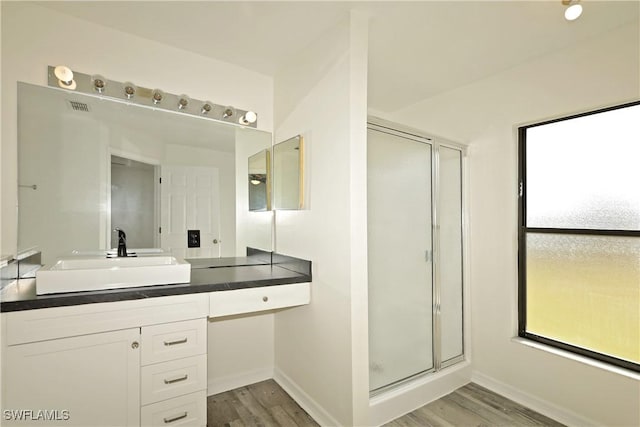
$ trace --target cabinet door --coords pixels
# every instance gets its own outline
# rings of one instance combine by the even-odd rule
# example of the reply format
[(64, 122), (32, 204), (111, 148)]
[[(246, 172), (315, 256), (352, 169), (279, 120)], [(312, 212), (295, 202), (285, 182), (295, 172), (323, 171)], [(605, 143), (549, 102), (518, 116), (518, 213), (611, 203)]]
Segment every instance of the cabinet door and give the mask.
[(8, 424), (23, 425), (106, 426), (130, 426), (139, 425), (140, 419), (140, 351), (139, 347), (140, 329), (130, 329), (5, 347), (5, 366), (10, 367), (3, 374), (3, 421)]

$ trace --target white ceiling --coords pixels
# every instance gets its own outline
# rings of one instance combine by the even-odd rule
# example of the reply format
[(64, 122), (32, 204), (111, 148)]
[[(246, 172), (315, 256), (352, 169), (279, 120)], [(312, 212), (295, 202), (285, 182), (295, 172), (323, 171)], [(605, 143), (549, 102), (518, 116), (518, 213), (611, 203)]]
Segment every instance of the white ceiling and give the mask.
[(584, 14), (577, 22), (564, 21), (562, 0), (510, 1), (452, 1), (320, 2), (170, 1), (41, 2), (45, 6), (96, 23), (273, 76), (281, 65), (347, 16), (351, 8), (370, 12), (369, 81), (369, 106), (380, 111), (395, 111), (439, 93), (459, 87), (500, 72), (546, 54), (598, 36), (639, 19), (640, 5), (639, 1), (583, 0)]

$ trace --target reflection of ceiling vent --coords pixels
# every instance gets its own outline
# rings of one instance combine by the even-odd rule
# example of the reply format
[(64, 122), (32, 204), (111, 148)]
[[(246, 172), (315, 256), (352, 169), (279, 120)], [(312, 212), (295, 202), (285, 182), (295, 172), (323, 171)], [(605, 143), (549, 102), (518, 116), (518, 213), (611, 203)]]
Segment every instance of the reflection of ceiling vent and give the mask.
[(85, 103), (74, 101), (68, 101), (72, 109), (72, 110), (77, 111), (86, 112), (90, 112), (89, 105)]

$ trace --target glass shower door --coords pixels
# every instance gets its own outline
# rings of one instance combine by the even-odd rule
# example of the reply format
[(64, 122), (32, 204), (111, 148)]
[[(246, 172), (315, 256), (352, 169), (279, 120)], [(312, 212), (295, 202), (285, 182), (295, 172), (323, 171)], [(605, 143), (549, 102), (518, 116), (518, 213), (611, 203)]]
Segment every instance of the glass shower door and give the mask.
[(432, 146), (426, 138), (401, 137), (390, 130), (369, 128), (368, 133), (368, 243), (370, 391), (376, 390), (433, 369), (432, 328), (433, 317), (432, 304), (433, 295), (432, 252), (432, 168)]

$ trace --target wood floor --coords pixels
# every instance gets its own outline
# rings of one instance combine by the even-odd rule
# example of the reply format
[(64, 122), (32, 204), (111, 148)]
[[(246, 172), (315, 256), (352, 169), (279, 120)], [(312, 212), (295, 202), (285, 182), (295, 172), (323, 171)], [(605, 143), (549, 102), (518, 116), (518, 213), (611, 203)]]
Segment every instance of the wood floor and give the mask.
[(438, 426), (446, 427), (459, 426), (475, 426), (479, 427), (502, 426), (508, 427), (525, 426), (549, 426), (558, 427), (564, 425), (473, 383), (470, 383), (443, 397), (385, 425), (387, 427), (409, 427)]
[[(506, 426), (510, 427), (529, 426), (549, 426), (558, 427), (563, 425), (557, 422), (475, 384), (471, 383), (448, 395), (384, 425), (388, 427), (417, 427), (440, 426), (445, 427), (472, 426), (481, 427)], [(273, 379), (262, 382), (208, 397), (208, 427), (313, 427), (318, 425)]]
[(208, 397), (207, 404), (207, 427), (242, 427), (246, 426), (265, 427), (280, 426), (284, 427), (307, 426), (319, 426), (274, 380), (268, 380)]

